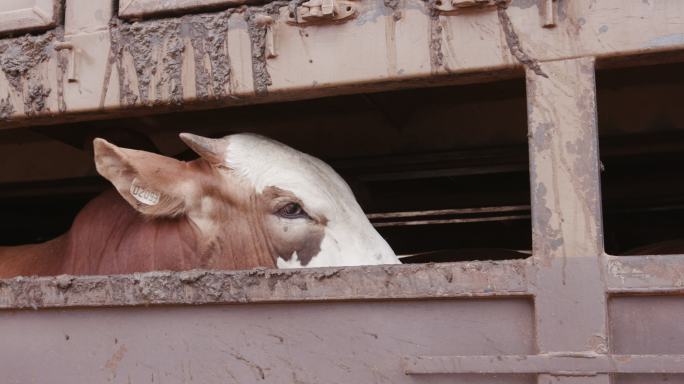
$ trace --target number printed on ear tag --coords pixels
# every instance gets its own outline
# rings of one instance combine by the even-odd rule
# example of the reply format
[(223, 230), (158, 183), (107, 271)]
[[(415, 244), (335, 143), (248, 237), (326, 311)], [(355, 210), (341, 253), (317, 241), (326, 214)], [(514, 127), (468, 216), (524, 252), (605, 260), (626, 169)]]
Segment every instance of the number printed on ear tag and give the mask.
[(160, 193), (150, 189), (147, 189), (138, 184), (135, 178), (131, 184), (130, 192), (135, 199), (140, 202), (146, 205), (153, 206), (159, 203), (161, 195)]

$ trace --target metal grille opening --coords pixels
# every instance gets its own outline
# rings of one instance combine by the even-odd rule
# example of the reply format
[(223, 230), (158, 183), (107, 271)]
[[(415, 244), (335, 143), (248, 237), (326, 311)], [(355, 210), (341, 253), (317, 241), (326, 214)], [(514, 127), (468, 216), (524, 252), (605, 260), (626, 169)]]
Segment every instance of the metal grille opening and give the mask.
[(602, 186), (606, 252), (613, 254), (684, 254), (684, 189), (684, 114), (681, 108), (681, 102), (684, 98), (684, 80), (681, 75), (684, 64), (677, 63), (599, 71), (597, 77), (600, 147), (602, 166)]
[(274, 138), (325, 160), (348, 181), (371, 221), (405, 262), (481, 260), (526, 258), (531, 247), (529, 180), (524, 83), (522, 78), (494, 83), (343, 96), (294, 102), (85, 122), (0, 132), (0, 146), (4, 154), (0, 184), (0, 208), (7, 218), (0, 225), (0, 244), (20, 244), (43, 241), (67, 230), (74, 216), (87, 201), (109, 186), (93, 170), (90, 143), (93, 137), (104, 137), (119, 145), (157, 152), (182, 159), (194, 158), (177, 138), (177, 132), (188, 131), (215, 137), (233, 132), (254, 131)]

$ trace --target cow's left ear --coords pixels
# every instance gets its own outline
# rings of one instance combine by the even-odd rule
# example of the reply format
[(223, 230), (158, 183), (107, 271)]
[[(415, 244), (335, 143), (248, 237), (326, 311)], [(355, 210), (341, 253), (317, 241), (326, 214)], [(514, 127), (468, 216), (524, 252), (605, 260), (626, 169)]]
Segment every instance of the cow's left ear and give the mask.
[(130, 205), (143, 214), (156, 217), (171, 217), (185, 214), (188, 198), (195, 193), (192, 181), (186, 177), (187, 169), (186, 163), (171, 158), (148, 152), (117, 147), (105, 140), (97, 138), (93, 143), (96, 168), (99, 173), (110, 181), (121, 195)]

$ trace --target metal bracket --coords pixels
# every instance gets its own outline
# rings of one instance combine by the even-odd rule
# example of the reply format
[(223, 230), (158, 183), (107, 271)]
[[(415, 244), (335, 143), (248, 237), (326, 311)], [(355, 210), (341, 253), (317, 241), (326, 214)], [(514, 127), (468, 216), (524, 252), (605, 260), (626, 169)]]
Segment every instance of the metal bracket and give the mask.
[(287, 19), (287, 23), (298, 25), (325, 24), (338, 23), (351, 18), (355, 15), (357, 11), (356, 4), (350, 1), (326, 0), (309, 0), (296, 8), (295, 12), (289, 12)]
[(556, 5), (554, 4), (557, 0), (541, 0), (540, 8), (542, 17), (542, 26), (545, 28), (552, 28), (556, 26)]
[(458, 13), (469, 10), (496, 7), (498, 3), (504, 3), (508, 4), (512, 0), (435, 0), (435, 8), (442, 13)]
[(275, 28), (274, 30), (275, 20), (271, 16), (263, 14), (259, 14), (255, 16), (254, 22), (258, 25), (266, 28), (265, 45), (265, 52), (266, 58), (273, 58), (277, 57), (275, 42)]
[(480, 9), (492, 7), (496, 7), (498, 3), (503, 3), (508, 4), (511, 0), (435, 0), (434, 4), (436, 9), (443, 13), (458, 13), (469, 10), (476, 9)]
[(468, 356), (412, 356), (403, 358), (402, 363), (406, 375), (443, 374), (548, 374), (556, 376), (594, 376), (598, 374), (621, 373), (646, 373), (679, 374), (684, 373), (684, 355), (606, 355), (593, 352), (583, 353), (562, 352), (558, 353), (535, 355), (490, 355)]
[(80, 51), (70, 42), (56, 42), (53, 46), (54, 50), (57, 51), (67, 50), (70, 51), (69, 59), (69, 63), (67, 67), (67, 78), (68, 82), (77, 82), (77, 51)]

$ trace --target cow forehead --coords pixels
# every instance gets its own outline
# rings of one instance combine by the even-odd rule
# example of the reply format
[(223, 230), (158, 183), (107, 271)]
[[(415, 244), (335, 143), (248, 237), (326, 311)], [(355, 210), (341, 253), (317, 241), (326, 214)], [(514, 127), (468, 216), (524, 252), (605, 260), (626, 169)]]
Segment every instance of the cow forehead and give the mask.
[(329, 166), (321, 160), (301, 152), (274, 140), (255, 134), (235, 134), (227, 137), (226, 165), (235, 172), (250, 182), (258, 193), (262, 193), (268, 186), (273, 186), (290, 191), (302, 199), (305, 203), (314, 204), (323, 200), (332, 200), (342, 204), (355, 202), (352, 192), (344, 180)]

